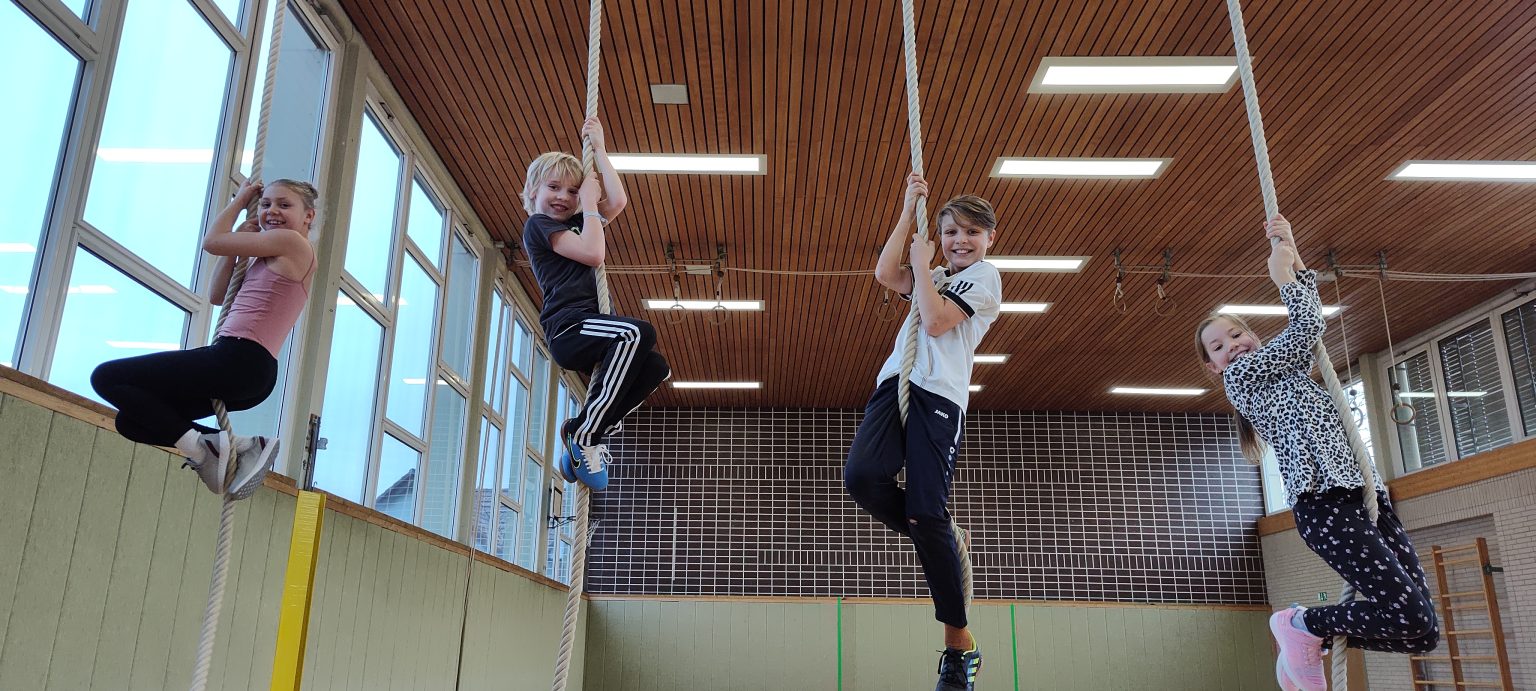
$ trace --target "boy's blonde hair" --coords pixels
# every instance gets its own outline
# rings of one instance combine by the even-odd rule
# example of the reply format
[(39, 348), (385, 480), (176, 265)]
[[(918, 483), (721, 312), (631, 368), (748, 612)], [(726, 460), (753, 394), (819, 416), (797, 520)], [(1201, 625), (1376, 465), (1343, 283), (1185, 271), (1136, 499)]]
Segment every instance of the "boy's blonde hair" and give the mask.
[(954, 197), (947, 201), (940, 209), (936, 217), (936, 223), (942, 225), (944, 215), (953, 215), (968, 223), (991, 231), (997, 228), (997, 220), (994, 209), (988, 201), (976, 195), (966, 194)]
[(552, 151), (540, 155), (531, 162), (528, 168), (522, 195), (524, 210), (530, 215), (534, 214), (533, 201), (536, 187), (552, 177), (564, 181), (569, 180), (579, 182), (584, 178), (581, 162), (574, 156), (566, 152)]

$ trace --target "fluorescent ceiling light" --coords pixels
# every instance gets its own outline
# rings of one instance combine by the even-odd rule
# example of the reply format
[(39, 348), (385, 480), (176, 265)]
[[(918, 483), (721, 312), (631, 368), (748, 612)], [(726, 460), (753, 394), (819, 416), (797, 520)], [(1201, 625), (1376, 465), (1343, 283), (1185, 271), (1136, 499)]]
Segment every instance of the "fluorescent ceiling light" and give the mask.
[(974, 356), (974, 363), (979, 364), (1000, 364), (1005, 363), (1010, 356), (1006, 354), (978, 354)]
[(25, 243), (0, 242), (0, 253), (34, 253), (36, 250), (35, 246)]
[(679, 389), (720, 389), (753, 390), (761, 388), (761, 382), (737, 382), (721, 381), (717, 382), (703, 381), (673, 381), (672, 386)]
[(1140, 387), (1117, 386), (1110, 389), (1109, 393), (1131, 395), (1157, 395), (1180, 396), (1196, 396), (1204, 394), (1207, 390), (1199, 388), (1174, 388)]
[[(408, 385), (426, 385), (426, 378), (403, 378), (401, 383)], [(448, 383), (440, 378), (434, 382), (439, 385), (443, 385)]]
[(983, 389), (983, 385), (976, 384), (972, 384), (968, 386), (969, 392), (979, 392)]
[(1432, 392), (1400, 392), (1396, 395), (1400, 398), (1434, 398), (1435, 394)]
[[(1227, 314), (1253, 316), (1285, 316), (1289, 313), (1284, 305), (1225, 304), (1218, 309), (1218, 314)], [(1335, 305), (1323, 305), (1322, 310), (1324, 316), (1331, 316), (1339, 312), (1342, 307)]]
[(1079, 257), (1021, 256), (989, 256), (984, 260), (994, 265), (999, 271), (1063, 272), (1079, 272), (1089, 257)]
[(1236, 60), (1229, 56), (1179, 56), (1069, 57), (1051, 56), (1043, 59), (1028, 88), (1029, 93), (1127, 93), (1225, 92), (1236, 80)]
[(683, 300), (661, 299), (646, 299), (645, 304), (648, 309), (664, 310), (669, 309), (702, 310), (711, 310), (721, 307), (726, 310), (737, 311), (761, 311), (765, 308), (762, 300)]
[(999, 157), (991, 173), (993, 177), (1131, 179), (1154, 178), (1161, 174), (1171, 159), (1123, 158), (1091, 158), (1069, 157), (1049, 158), (1033, 157), (1023, 158)]
[(179, 343), (159, 342), (123, 341), (107, 340), (106, 344), (113, 348), (124, 349), (165, 351), (179, 350), (181, 347)]
[(1410, 161), (1405, 163), (1388, 176), (1389, 179), (1406, 180), (1479, 181), (1527, 182), (1536, 182), (1536, 162), (1508, 161)]
[(1451, 391), (1447, 393), (1447, 397), (1460, 398), (1473, 398), (1486, 396), (1488, 392), (1484, 391)]
[(766, 156), (751, 154), (714, 155), (709, 154), (615, 154), (608, 155), (617, 171), (637, 173), (699, 173), (765, 175)]
[(1000, 311), (1004, 313), (1044, 313), (1051, 303), (1029, 302), (1004, 302), (1000, 304)]
[(75, 286), (70, 286), (67, 291), (70, 294), (80, 294), (97, 295), (116, 294), (115, 289), (108, 285), (90, 284)]

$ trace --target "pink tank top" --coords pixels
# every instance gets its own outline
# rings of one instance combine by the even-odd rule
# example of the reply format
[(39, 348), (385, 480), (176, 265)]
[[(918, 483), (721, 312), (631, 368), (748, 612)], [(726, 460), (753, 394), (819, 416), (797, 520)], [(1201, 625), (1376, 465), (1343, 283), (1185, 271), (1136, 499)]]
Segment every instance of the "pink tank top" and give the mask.
[(231, 313), (224, 326), (216, 335), (242, 338), (255, 341), (265, 347), (276, 358), (287, 335), (292, 329), (308, 298), (308, 284), (314, 268), (314, 259), (301, 282), (290, 279), (270, 269), (266, 258), (258, 258), (252, 264), (243, 283), (230, 308)]

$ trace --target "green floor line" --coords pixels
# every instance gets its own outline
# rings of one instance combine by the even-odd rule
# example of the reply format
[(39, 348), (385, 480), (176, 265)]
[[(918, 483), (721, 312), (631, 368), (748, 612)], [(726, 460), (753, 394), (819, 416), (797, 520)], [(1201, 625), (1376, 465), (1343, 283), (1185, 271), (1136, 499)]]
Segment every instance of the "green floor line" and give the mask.
[(843, 687), (843, 655), (842, 632), (842, 598), (838, 597), (836, 603), (836, 608), (837, 630), (836, 634), (837, 650), (837, 690), (842, 691)]
[(1020, 687), (1018, 656), (1018, 644), (1015, 611), (1015, 605), (1011, 603), (1009, 607), (1010, 617), (1010, 624), (1012, 643), (1013, 678), (1015, 691), (1019, 691)]

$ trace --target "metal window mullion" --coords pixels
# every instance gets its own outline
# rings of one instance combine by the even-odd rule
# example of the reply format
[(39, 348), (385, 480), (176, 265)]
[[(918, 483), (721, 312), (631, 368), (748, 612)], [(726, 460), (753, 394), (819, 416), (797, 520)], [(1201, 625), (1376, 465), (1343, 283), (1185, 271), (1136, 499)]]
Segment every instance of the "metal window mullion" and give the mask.
[[(29, 15), (80, 59), (90, 61), (100, 58), (103, 38), (87, 21), (82, 19), (58, 0), (15, 0), (22, 12)], [(91, 11), (98, 14), (105, 14), (100, 7), (111, 3), (106, 0), (98, 0), (92, 4)]]
[(192, 291), (178, 281), (173, 279), (85, 221), (76, 224), (76, 242), (111, 265), (145, 286), (160, 297), (186, 311), (195, 313), (208, 307), (208, 302), (205, 297)]
[[(387, 400), (387, 378), (389, 369), (388, 356), (385, 347), (381, 344), (380, 353), (376, 361), (375, 380), (375, 389), (373, 393), (373, 414), (369, 426), (369, 447), (365, 459), (365, 468), (363, 505), (370, 508), (375, 508), (382, 453), (384, 426), (386, 415), (385, 407)], [(387, 340), (387, 330), (391, 327), (383, 322), (378, 322), (386, 332), (381, 337)]]
[[(253, 43), (233, 22), (239, 19), (233, 20), (225, 16), (223, 11), (210, 0), (186, 0), (199, 12), (210, 26), (230, 48), (238, 52), (244, 50)], [(260, 13), (259, 5), (265, 4), (265, 0), (246, 0), (245, 5), (255, 4), (259, 7), (254, 11), (243, 13), (249, 15), (256, 15)], [(269, 0), (273, 2), (279, 2), (283, 0)]]
[[(61, 153), (56, 185), (43, 229), (36, 266), (36, 286), (29, 293), (24, 312), (26, 323), (20, 340), (18, 369), (43, 379), (48, 378), (54, 356), (77, 240), (76, 219), (81, 219), (94, 165), (94, 153), (99, 142), (118, 51), (102, 47), (118, 45), (126, 5), (102, 1), (94, 10), (97, 28), (91, 36), (91, 58), (79, 53), (78, 78)], [(58, 18), (51, 12), (38, 12), (33, 16)], [(76, 35), (77, 43), (87, 38)]]
[[(389, 319), (385, 325), (384, 342), (381, 349), (377, 424), (381, 427), (392, 424), (387, 415), (387, 403), (391, 389), (394, 346), (399, 333), (398, 304), (403, 284), (403, 254), (401, 250), (407, 195), (399, 191), (395, 200), (395, 224), (390, 230), (389, 264), (381, 307)], [(411, 524), (419, 526), (422, 521), (426, 479), (429, 470), (431, 425), (430, 421), (435, 385), (432, 370), (428, 369), (423, 413), (424, 429), (420, 439), (423, 443), (421, 469), (418, 475), (418, 487), (412, 512)], [(375, 464), (380, 463), (381, 454), (375, 454)]]
[(1502, 312), (1496, 311), (1490, 318), (1495, 355), (1506, 408), (1505, 413), (1511, 435), (1511, 443), (1523, 441), (1526, 437), (1513, 371), (1513, 366), (1509, 352), (1506, 332), (1502, 317), (1511, 310), (1503, 310)]
[(1441, 426), (1441, 439), (1447, 462), (1460, 460), (1461, 456), (1453, 420), (1451, 414), (1447, 387), (1442, 369), (1443, 365), (1439, 351), (1440, 339), (1434, 339), (1424, 346), (1423, 352), (1427, 353), (1428, 366), (1433, 390), (1437, 416)]
[(359, 281), (343, 270), (339, 282), (338, 288), (348, 296), (351, 300), (374, 320), (387, 328), (393, 325), (393, 316), (379, 303), (373, 299), (372, 294), (367, 291)]
[[(275, 74), (276, 62), (267, 63), (267, 74), (255, 74), (255, 66), (260, 63), (262, 42), (261, 30), (267, 12), (276, 12), (276, 4), (286, 0), (246, 0), (246, 6), (252, 9), (245, 12), (248, 25), (247, 35), (251, 37), (246, 44), (249, 48), (245, 53), (248, 57), (239, 70), (242, 77), (238, 91), (240, 95), (235, 106), (236, 111), (243, 114), (251, 113), (251, 104), (265, 96), (262, 90), (268, 74)], [(242, 173), (240, 152), (244, 150), (246, 128), (237, 126), (231, 132), (230, 148), (235, 154), (226, 177), (230, 185), (237, 188), (247, 180), (247, 176)], [(252, 170), (253, 174), (259, 177), (260, 172)], [(274, 34), (281, 29), (273, 26)], [(259, 107), (254, 116), (259, 118)], [(204, 14), (208, 15), (208, 9), (203, 9)], [(214, 8), (216, 14), (223, 15)]]
[[(416, 172), (413, 180), (421, 183), (431, 200), (438, 203), (436, 208), (440, 209), (442, 217), (438, 230), (439, 242), (437, 256), (444, 258), (443, 265), (446, 267), (447, 245), (453, 226), (454, 214), (449, 204), (445, 201), (449, 198), (435, 182), (428, 166), (413, 154), (413, 167)], [(435, 261), (427, 260), (422, 263), (434, 267), (440, 275), (445, 276), (447, 272), (446, 268), (437, 268)], [(421, 250), (424, 255), (426, 250)]]
[(405, 251), (440, 287), (446, 283), (445, 274), (437, 269), (417, 245), (414, 240), (409, 238), (408, 233), (409, 224), (407, 219), (406, 228)]
[(1387, 413), (1387, 419), (1391, 424), (1387, 426), (1387, 436), (1396, 459), (1398, 476), (1401, 477), (1423, 468), (1422, 463), (1419, 469), (1411, 469), (1407, 467), (1407, 457), (1402, 448), (1402, 441), (1399, 430), (1403, 425), (1397, 423), (1392, 412), (1400, 401), (1397, 396), (1398, 391), (1391, 388), (1394, 381), (1400, 389), (1403, 383), (1398, 379), (1395, 371), (1398, 364), (1406, 362), (1410, 355), (1395, 359), (1392, 353), (1388, 351), (1382, 371), (1385, 376), (1383, 380), (1386, 384), (1382, 389), (1382, 397), (1386, 400), (1381, 404)]
[(415, 434), (404, 428), (386, 417), (382, 423), (384, 429), (402, 443), (416, 451), (425, 454), (427, 449), (425, 441)]

